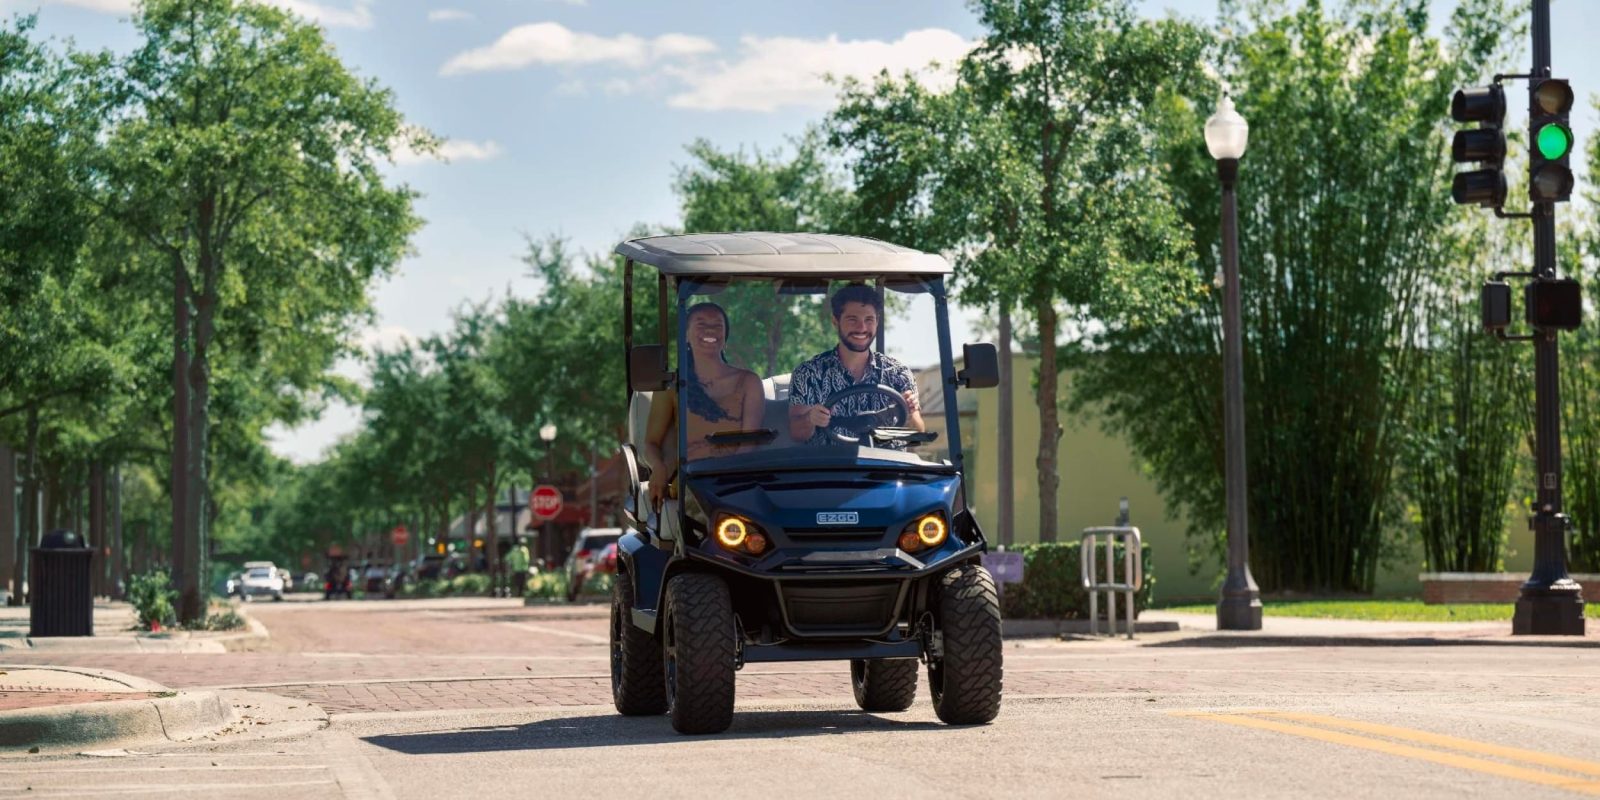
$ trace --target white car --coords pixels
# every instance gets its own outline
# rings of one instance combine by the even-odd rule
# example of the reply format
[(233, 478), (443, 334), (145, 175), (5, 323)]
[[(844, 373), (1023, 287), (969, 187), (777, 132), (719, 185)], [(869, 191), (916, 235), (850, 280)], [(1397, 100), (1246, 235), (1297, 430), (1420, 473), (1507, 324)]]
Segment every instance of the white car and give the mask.
[(258, 596), (270, 596), (277, 601), (283, 600), (284, 582), (275, 569), (270, 566), (253, 566), (246, 569), (237, 585), (237, 592), (241, 599), (248, 601)]

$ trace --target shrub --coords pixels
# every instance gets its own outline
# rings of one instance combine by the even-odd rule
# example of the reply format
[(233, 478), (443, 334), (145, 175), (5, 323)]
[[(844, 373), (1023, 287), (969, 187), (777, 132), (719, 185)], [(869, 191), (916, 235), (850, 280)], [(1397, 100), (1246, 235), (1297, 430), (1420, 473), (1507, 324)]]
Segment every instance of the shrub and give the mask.
[(580, 594), (589, 595), (601, 595), (610, 596), (615, 577), (612, 573), (596, 573), (583, 583), (580, 589)]
[(534, 574), (528, 579), (527, 592), (530, 597), (550, 599), (564, 599), (566, 595), (567, 583), (564, 571), (556, 570)]
[(231, 631), (244, 629), (248, 626), (246, 620), (231, 607), (223, 606), (213, 610), (202, 619), (182, 626), (187, 630), (214, 631)]
[(464, 574), (451, 579), (449, 583), (449, 593), (461, 596), (488, 595), (490, 588), (490, 576), (482, 574)]
[(133, 577), (129, 582), (127, 596), (135, 611), (138, 629), (149, 630), (158, 625), (170, 627), (175, 617), (176, 590), (172, 588), (169, 574), (164, 570), (155, 570)]
[[(1026, 544), (1015, 547), (1012, 552), (1021, 552), (1024, 557), (1024, 581), (1019, 584), (1008, 584), (1003, 587), (1003, 617), (1015, 618), (1087, 619), (1089, 615), (1088, 592), (1081, 587), (1080, 545), (1074, 542)], [(1150, 546), (1146, 544), (1141, 547), (1143, 579), (1142, 589), (1135, 594), (1135, 614), (1140, 613), (1149, 605), (1155, 580), (1153, 575)], [(1107, 612), (1107, 604), (1102, 592), (1099, 614), (1103, 620)], [(1123, 549), (1120, 545), (1114, 550), (1120, 572)], [(1102, 544), (1097, 563), (1103, 577), (1104, 553)], [(1125, 614), (1119, 599), (1119, 617)]]

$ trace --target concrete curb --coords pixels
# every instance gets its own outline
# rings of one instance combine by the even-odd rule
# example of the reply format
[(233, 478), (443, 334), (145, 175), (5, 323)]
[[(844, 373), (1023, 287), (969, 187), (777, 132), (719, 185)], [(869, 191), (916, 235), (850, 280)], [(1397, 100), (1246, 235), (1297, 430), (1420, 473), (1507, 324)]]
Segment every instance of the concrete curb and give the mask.
[(241, 608), (235, 608), (236, 612), (246, 621), (247, 630), (221, 633), (177, 630), (151, 635), (129, 630), (110, 634), (84, 637), (24, 637), (0, 639), (0, 652), (19, 651), (75, 653), (104, 652), (217, 653), (249, 649), (270, 639), (270, 633), (264, 625)]
[[(0, 711), (0, 755), (71, 752), (185, 741), (215, 732), (236, 719), (232, 708), (216, 691), (173, 692), (165, 696)], [(46, 667), (61, 672), (92, 676), (127, 687), (130, 692), (168, 692), (164, 686), (133, 676), (106, 670)]]
[[(1091, 632), (1089, 620), (1074, 619), (1064, 620), (1034, 619), (1003, 619), (1002, 624), (1003, 638), (1026, 638), (1068, 635), (1087, 635)], [(1135, 620), (1134, 629), (1135, 634), (1173, 632), (1181, 629), (1177, 621)], [(1114, 633), (1126, 634), (1126, 620), (1118, 620), (1112, 628)], [(1098, 626), (1101, 634), (1107, 633), (1108, 626), (1103, 623)]]

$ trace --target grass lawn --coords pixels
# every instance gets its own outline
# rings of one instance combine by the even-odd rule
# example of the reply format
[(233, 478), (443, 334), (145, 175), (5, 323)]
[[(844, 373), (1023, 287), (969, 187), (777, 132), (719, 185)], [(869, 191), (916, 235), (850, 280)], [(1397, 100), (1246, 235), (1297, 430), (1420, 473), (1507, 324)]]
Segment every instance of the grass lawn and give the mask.
[[(1356, 600), (1263, 600), (1264, 615), (1269, 616), (1364, 620), (1450, 622), (1510, 621), (1513, 615), (1514, 604), (1483, 603), (1473, 604), (1427, 605), (1418, 599)], [(1215, 614), (1215, 605), (1186, 605), (1155, 609), (1173, 612)], [(1586, 601), (1586, 617), (1600, 620), (1600, 605)]]

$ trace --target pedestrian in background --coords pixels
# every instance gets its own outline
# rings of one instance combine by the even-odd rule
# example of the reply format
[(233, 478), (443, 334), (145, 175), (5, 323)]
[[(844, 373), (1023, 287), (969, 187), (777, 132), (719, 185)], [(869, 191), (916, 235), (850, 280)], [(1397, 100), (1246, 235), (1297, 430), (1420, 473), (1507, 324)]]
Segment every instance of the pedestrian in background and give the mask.
[(529, 574), (529, 567), (531, 556), (529, 550), (523, 543), (522, 538), (514, 538), (512, 546), (505, 557), (505, 564), (511, 575), (512, 589), (515, 597), (523, 597), (526, 590)]

